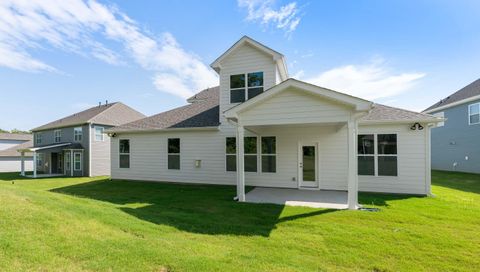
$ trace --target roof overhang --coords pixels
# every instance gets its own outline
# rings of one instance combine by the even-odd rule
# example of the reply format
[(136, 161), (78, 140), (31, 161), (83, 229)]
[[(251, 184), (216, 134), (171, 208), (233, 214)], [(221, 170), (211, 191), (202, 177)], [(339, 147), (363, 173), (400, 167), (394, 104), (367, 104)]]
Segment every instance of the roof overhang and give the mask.
[(378, 125), (399, 124), (410, 124), (414, 123), (431, 124), (435, 124), (440, 122), (444, 122), (446, 119), (442, 118), (438, 118), (436, 119), (422, 119), (402, 120), (359, 120), (359, 125)]
[(265, 91), (259, 95), (224, 112), (225, 117), (231, 119), (238, 119), (238, 114), (247, 110), (253, 107), (257, 104), (270, 98), (276, 94), (288, 89), (292, 87), (311, 94), (320, 96), (338, 103), (350, 106), (357, 112), (368, 111), (372, 108), (373, 102), (338, 92), (291, 78)]
[(172, 132), (193, 131), (218, 131), (220, 127), (216, 126), (211, 126), (207, 127), (199, 127), (177, 128), (173, 128), (151, 129), (140, 129), (122, 130), (108, 129), (104, 131), (111, 137), (115, 134), (127, 134), (134, 133), (132, 134), (147, 133), (153, 133)]
[(459, 105), (470, 102), (478, 100), (480, 100), (480, 95), (475, 95), (477, 96), (474, 96), (464, 99), (454, 102), (441, 106), (431, 109), (423, 111), (425, 113), (433, 113), (446, 109)]
[(72, 144), (73, 143), (60, 143), (62, 144), (57, 144), (49, 145), (38, 147), (34, 147), (19, 149), (16, 151), (21, 152), (34, 152), (42, 150), (50, 149), (59, 147), (68, 146)]
[(280, 74), (282, 80), (286, 80), (288, 77), (288, 71), (285, 60), (284, 55), (262, 44), (247, 36), (243, 36), (242, 38), (233, 45), (212, 63), (211, 63), (210, 67), (218, 73), (222, 67), (221, 63), (231, 54), (243, 45), (247, 44), (263, 52), (268, 55), (272, 56), (274, 62), (275, 62)]

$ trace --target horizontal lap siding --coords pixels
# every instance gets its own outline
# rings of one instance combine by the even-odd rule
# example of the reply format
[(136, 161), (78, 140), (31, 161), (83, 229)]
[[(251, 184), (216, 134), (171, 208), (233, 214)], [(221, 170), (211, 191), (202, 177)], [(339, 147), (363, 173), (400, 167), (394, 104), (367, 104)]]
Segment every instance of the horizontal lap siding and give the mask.
[(389, 125), (365, 126), (359, 126), (359, 134), (378, 133), (397, 133), (398, 173), (398, 177), (381, 177), (359, 176), (359, 191), (385, 192), (421, 194), (426, 194), (426, 151), (426, 142), (425, 133), (426, 129), (420, 131), (418, 130), (413, 131), (409, 129), (409, 124), (395, 126)]
[[(229, 184), (234, 185), (236, 181), (236, 172), (225, 172), (225, 137), (236, 136), (231, 128), (225, 128), (219, 131), (205, 132), (157, 133), (121, 135), (112, 139), (112, 179), (124, 179), (200, 183), (219, 184)], [(298, 141), (312, 141), (319, 142), (319, 149), (320, 155), (319, 170), (322, 189), (328, 189), (345, 190), (347, 182), (346, 170), (347, 162), (345, 142), (346, 138), (346, 130), (337, 131), (334, 127), (300, 128), (293, 128), (286, 127), (255, 130), (260, 135), (277, 137), (277, 173), (261, 173), (261, 164), (258, 165), (258, 173), (245, 173), (246, 185), (297, 188)], [(167, 170), (167, 138), (179, 137), (181, 141), (181, 170)], [(130, 139), (131, 153), (130, 169), (120, 169), (118, 157), (118, 139)], [(195, 168), (194, 164), (197, 159), (201, 159), (201, 168)], [(254, 135), (247, 131), (246, 136)]]
[[(0, 157), (0, 172), (20, 172), (21, 170), (21, 159), (17, 157)], [(33, 169), (33, 161), (32, 157), (27, 157), (29, 158), (25, 158), (25, 171), (32, 171)]]

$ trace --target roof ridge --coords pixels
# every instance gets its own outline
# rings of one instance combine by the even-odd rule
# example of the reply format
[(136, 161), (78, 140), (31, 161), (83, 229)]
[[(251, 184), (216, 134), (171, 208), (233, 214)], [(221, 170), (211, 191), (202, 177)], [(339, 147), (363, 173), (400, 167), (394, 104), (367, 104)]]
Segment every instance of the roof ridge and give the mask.
[[(107, 106), (109, 107), (95, 115), (86, 121), (88, 122), (86, 123), (90, 123), (92, 120), (100, 115), (101, 115), (108, 111), (112, 108), (119, 104), (124, 104), (120, 102), (112, 102), (114, 103), (106, 104), (103, 106)], [(100, 104), (99, 106), (101, 106)], [(92, 108), (94, 108), (93, 106)]]
[(431, 117), (436, 117), (434, 116), (426, 113), (420, 112), (415, 111), (402, 108), (386, 105), (378, 103), (374, 103), (374, 107), (375, 105), (379, 105), (381, 106), (390, 108), (404, 111), (417, 114), (420, 114)]

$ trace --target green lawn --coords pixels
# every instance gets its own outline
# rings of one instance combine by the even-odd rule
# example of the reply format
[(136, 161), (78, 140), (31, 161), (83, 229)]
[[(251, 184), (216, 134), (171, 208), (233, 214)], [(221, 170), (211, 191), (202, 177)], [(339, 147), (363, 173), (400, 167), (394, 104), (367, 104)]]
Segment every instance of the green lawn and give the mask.
[(87, 270), (120, 271), (130, 270), (143, 271), (413, 271), (480, 271), (480, 175), (433, 172), (433, 197), (423, 197), (371, 194), (361, 194), (360, 202), (381, 208), (379, 212), (327, 210), (262, 204), (234, 203), (232, 199), (236, 188), (227, 186), (185, 185), (120, 181), (110, 181), (105, 178), (85, 178), (19, 179), (13, 174), (0, 174), (0, 271), (34, 270), (39, 271), (83, 271)]

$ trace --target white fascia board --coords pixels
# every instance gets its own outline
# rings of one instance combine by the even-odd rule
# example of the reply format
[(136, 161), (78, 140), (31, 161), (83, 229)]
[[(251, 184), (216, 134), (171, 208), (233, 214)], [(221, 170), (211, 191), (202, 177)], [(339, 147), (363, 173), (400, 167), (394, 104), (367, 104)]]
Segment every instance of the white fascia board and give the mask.
[(479, 100), (480, 99), (480, 95), (476, 95), (468, 98), (457, 101), (446, 105), (435, 108), (428, 110), (424, 111), (424, 113), (432, 113), (436, 112), (453, 107), (459, 105), (477, 100)]
[(203, 127), (183, 128), (174, 128), (156, 129), (140, 130), (142, 129), (134, 130), (123, 130), (119, 131), (111, 130), (106, 130), (105, 132), (111, 134), (109, 133), (122, 134), (128, 134), (132, 133), (136, 134), (145, 133), (154, 133), (169, 132), (173, 132), (180, 131), (178, 132), (189, 131), (218, 131), (220, 127), (216, 126), (213, 126), (215, 127)]

